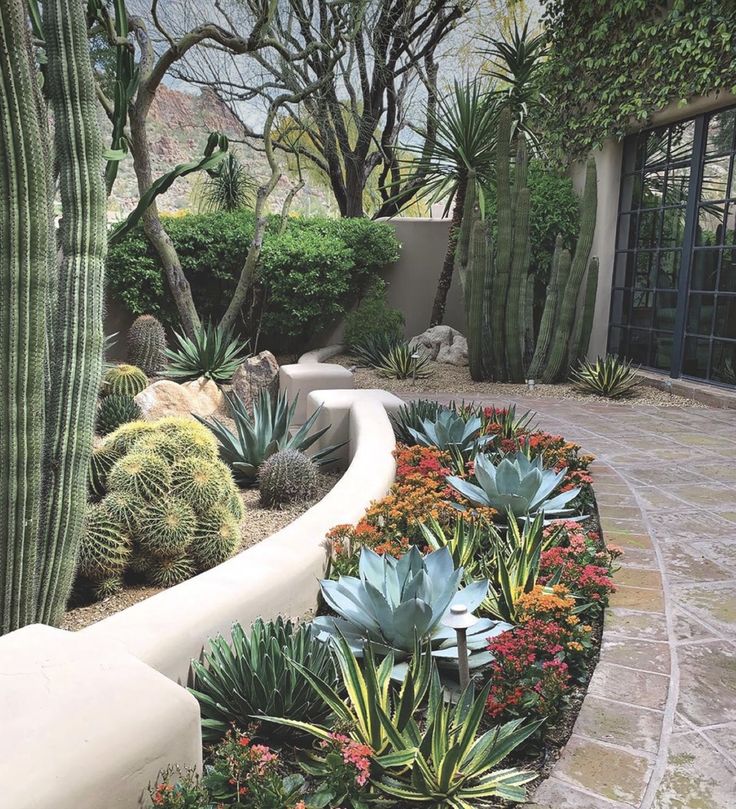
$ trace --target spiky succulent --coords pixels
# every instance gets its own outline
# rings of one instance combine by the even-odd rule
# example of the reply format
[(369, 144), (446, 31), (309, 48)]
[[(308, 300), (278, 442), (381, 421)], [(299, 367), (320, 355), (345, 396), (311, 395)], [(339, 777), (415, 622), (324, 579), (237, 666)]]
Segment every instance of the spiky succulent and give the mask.
[(148, 384), (148, 380), (144, 372), (139, 368), (133, 365), (127, 364), (120, 364), (109, 369), (103, 377), (102, 394), (106, 396), (113, 394), (122, 394), (134, 397), (145, 389)]
[(533, 515), (542, 510), (547, 517), (555, 517), (571, 513), (567, 506), (579, 494), (580, 489), (576, 488), (554, 494), (560, 488), (568, 468), (557, 471), (544, 469), (542, 454), (531, 460), (524, 453), (520, 452), (513, 455), (504, 457), (496, 466), (489, 456), (478, 455), (475, 461), (475, 484), (456, 476), (449, 476), (446, 481), (457, 491), (475, 505), (493, 508), (504, 515), (508, 510), (517, 518)]
[(138, 441), (145, 435), (157, 432), (158, 427), (158, 423), (143, 421), (135, 421), (122, 425), (106, 438), (102, 445), (121, 455), (129, 452)]
[(371, 368), (378, 367), (382, 362), (384, 357), (391, 352), (392, 349), (403, 342), (397, 335), (386, 332), (379, 334), (373, 335), (366, 337), (359, 342), (351, 346), (350, 352), (357, 360), (360, 365)]
[(93, 451), (90, 458), (90, 464), (88, 478), (90, 493), (97, 498), (102, 497), (105, 493), (107, 486), (107, 478), (110, 471), (115, 462), (121, 457), (121, 453), (116, 450), (113, 446), (108, 444), (97, 447)]
[(127, 338), (128, 357), (130, 362), (143, 370), (145, 374), (151, 376), (163, 370), (166, 360), (166, 341), (164, 327), (153, 315), (141, 315), (133, 322), (128, 331)]
[(570, 377), (576, 389), (602, 397), (614, 399), (626, 397), (632, 394), (639, 382), (636, 374), (637, 368), (632, 366), (631, 362), (624, 360), (612, 355), (608, 355), (604, 358), (599, 357), (593, 362), (581, 361), (578, 367), (571, 371)]
[(195, 510), (201, 513), (205, 511), (220, 499), (230, 479), (230, 475), (220, 462), (206, 460), (196, 457), (190, 456), (176, 462), (172, 467), (172, 491), (192, 505)]
[(415, 441), (410, 430), (421, 428), (422, 422), (426, 419), (436, 419), (439, 414), (449, 408), (435, 401), (427, 400), (416, 400), (401, 406), (396, 413), (390, 416), (396, 441), (410, 446)]
[(174, 349), (167, 349), (166, 354), (168, 361), (167, 376), (178, 381), (194, 380), (204, 376), (219, 383), (229, 382), (238, 366), (244, 361), (248, 344), (235, 336), (232, 330), (216, 325), (207, 324), (197, 329), (191, 337), (175, 332), (178, 347)]
[(451, 450), (458, 451), (465, 457), (474, 455), (476, 451), (484, 447), (494, 437), (481, 434), (483, 426), (481, 417), (473, 415), (466, 418), (456, 411), (449, 409), (440, 410), (434, 419), (427, 418), (422, 420), (418, 428), (411, 427), (407, 428), (415, 443), (421, 446), (436, 447), (442, 450)]
[(98, 408), (96, 422), (96, 432), (100, 435), (106, 435), (112, 432), (121, 425), (139, 419), (141, 415), (141, 410), (132, 396), (125, 394), (112, 394), (102, 399)]
[(113, 491), (106, 495), (104, 502), (104, 508), (113, 520), (132, 537), (138, 533), (141, 514), (145, 506), (145, 501), (134, 493), (128, 493), (121, 491)]
[(415, 349), (411, 348), (408, 342), (400, 342), (381, 355), (379, 360), (374, 367), (384, 377), (399, 379), (419, 379), (428, 377), (433, 373), (430, 364), (430, 357), (419, 348)]
[[(378, 656), (393, 654), (397, 662), (393, 675), (399, 678), (406, 672), (405, 662), (415, 650), (417, 641), (431, 641), (432, 655), (441, 667), (457, 668), (457, 644), (455, 630), (441, 623), (453, 604), (464, 604), (471, 613), (485, 599), (488, 588), (488, 580), (480, 580), (461, 589), (464, 568), (455, 568), (450, 551), (446, 547), (423, 556), (414, 546), (398, 560), (388, 554), (380, 556), (367, 548), (360, 549), (359, 578), (342, 576), (337, 581), (321, 580), (321, 591), (327, 605), (337, 613), (337, 617), (319, 616), (313, 624), (320, 629), (322, 638), (343, 636), (355, 653), (362, 654), (367, 643)], [(498, 623), (487, 619), (480, 619), (467, 630), (471, 668), (478, 668), (493, 660), (486, 650), (488, 638), (511, 627), (507, 624)]]
[(100, 582), (108, 578), (121, 575), (124, 571), (131, 554), (131, 538), (110, 515), (102, 503), (88, 506), (85, 533), (80, 546), (78, 561), (78, 568), (80, 575), (92, 582)]
[(194, 538), (197, 525), (197, 519), (193, 508), (186, 501), (174, 496), (167, 496), (146, 505), (142, 511), (138, 520), (137, 538), (143, 554), (160, 559), (172, 558), (184, 554)]
[(140, 451), (136, 449), (115, 462), (108, 476), (108, 488), (130, 494), (134, 494), (146, 500), (157, 501), (166, 496), (171, 486), (171, 470), (166, 460), (150, 451)]
[(190, 547), (190, 552), (199, 570), (207, 570), (227, 560), (238, 547), (240, 540), (240, 526), (238, 518), (228, 506), (218, 505), (207, 512), (204, 516), (199, 519), (194, 539)]
[(179, 584), (195, 575), (197, 571), (193, 561), (187, 554), (185, 553), (175, 557), (164, 559), (153, 557), (144, 557), (146, 561), (144, 566), (148, 580), (155, 586), (166, 588)]
[(305, 502), (316, 497), (318, 474), (317, 465), (303, 453), (294, 449), (285, 449), (270, 456), (261, 466), (259, 472), (259, 489), (261, 502), (268, 507), (278, 506), (298, 502)]
[[(309, 625), (296, 626), (280, 617), (268, 623), (258, 618), (247, 633), (239, 623), (232, 627), (230, 642), (219, 636), (211, 640), (202, 662), (192, 661), (194, 676), (192, 692), (201, 705), (203, 741), (216, 741), (226, 733), (233, 723), (245, 728), (258, 716), (269, 716), (307, 722), (327, 722), (331, 709), (293, 664), (302, 665), (336, 691), (341, 691), (336, 667), (329, 645), (318, 641), (315, 630)], [(265, 740), (294, 741), (295, 729), (263, 722), (257, 730), (257, 735)]]

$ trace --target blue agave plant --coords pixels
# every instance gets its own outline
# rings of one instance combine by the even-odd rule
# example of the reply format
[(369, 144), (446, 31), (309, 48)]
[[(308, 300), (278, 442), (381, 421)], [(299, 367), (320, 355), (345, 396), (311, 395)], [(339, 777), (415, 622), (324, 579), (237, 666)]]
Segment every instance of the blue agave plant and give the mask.
[[(460, 588), (464, 573), (462, 566), (455, 569), (449, 549), (443, 548), (424, 556), (414, 547), (399, 559), (387, 555), (381, 556), (366, 548), (361, 549), (358, 577), (341, 576), (338, 581), (321, 580), (321, 591), (326, 602), (339, 617), (320, 616), (314, 622), (322, 639), (343, 636), (355, 654), (362, 654), (367, 644), (377, 656), (393, 655), (396, 662), (392, 674), (400, 680), (406, 672), (408, 660), (415, 650), (417, 640), (431, 642), (433, 656), (440, 667), (457, 668), (458, 653), (455, 630), (444, 626), (443, 619), (453, 604), (464, 604), (471, 612), (485, 600), (488, 589), (488, 580), (481, 580)], [(509, 624), (484, 618), (479, 620), (467, 630), (470, 667), (477, 668), (491, 662), (494, 657), (486, 650), (487, 639), (510, 628)]]

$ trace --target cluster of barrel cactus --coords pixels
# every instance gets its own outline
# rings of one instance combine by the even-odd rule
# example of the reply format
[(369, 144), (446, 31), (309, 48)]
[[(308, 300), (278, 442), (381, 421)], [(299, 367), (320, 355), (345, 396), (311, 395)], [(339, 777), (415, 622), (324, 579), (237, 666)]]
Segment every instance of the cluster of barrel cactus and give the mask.
[(507, 108), (500, 115), (497, 142), (496, 179), (497, 209), (497, 245), (493, 244), (490, 223), (481, 219), (474, 172), (469, 172), (463, 217), (455, 257), (455, 267), (464, 286), (469, 363), (472, 379), (516, 382), (532, 379), (547, 383), (566, 378), (569, 371), (586, 352), (591, 332), (598, 277), (598, 259), (589, 259), (595, 226), (597, 197), (595, 161), (591, 158), (588, 162), (581, 206), (580, 230), (573, 256), (557, 239), (544, 307), (537, 335), (533, 315), (534, 277), (530, 272), (530, 198), (528, 184), (528, 155), (523, 137), (519, 139), (512, 180), (510, 167), (511, 113)]
[(119, 364), (109, 368), (104, 375), (100, 391), (100, 400), (97, 410), (95, 426), (95, 432), (100, 435), (107, 435), (123, 424), (139, 419), (142, 411), (133, 398), (147, 386), (148, 380), (145, 373), (138, 367), (127, 364)]
[(80, 551), (78, 572), (80, 585), (97, 597), (104, 597), (122, 586), (124, 575), (129, 569), (155, 586), (171, 586), (226, 560), (236, 549), (240, 535), (239, 525), (243, 515), (242, 502), (229, 470), (218, 458), (217, 442), (209, 431), (191, 418), (169, 417), (155, 422), (135, 421), (122, 426), (112, 433), (94, 450), (90, 467), (90, 489), (92, 497), (87, 516), (87, 528)]
[(285, 449), (275, 453), (265, 460), (259, 470), (259, 489), (261, 502), (268, 507), (305, 502), (315, 497), (317, 488), (318, 472), (317, 465), (301, 451), (293, 449)]
[(164, 328), (157, 318), (151, 315), (141, 315), (130, 326), (127, 336), (128, 361), (139, 368), (147, 375), (152, 376), (163, 370), (166, 362), (166, 341)]

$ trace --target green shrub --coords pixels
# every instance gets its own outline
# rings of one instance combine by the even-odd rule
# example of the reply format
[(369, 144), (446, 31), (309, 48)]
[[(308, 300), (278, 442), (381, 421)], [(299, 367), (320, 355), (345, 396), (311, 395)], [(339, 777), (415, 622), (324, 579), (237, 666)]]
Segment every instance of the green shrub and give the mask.
[[(253, 299), (246, 304), (245, 312), (254, 307), (255, 318), (247, 318), (254, 336), (261, 320), (263, 338), (276, 348), (290, 348), (342, 315), (371, 277), (384, 266), (397, 258), (399, 247), (392, 225), (363, 219), (290, 218), (283, 233), (278, 232), (280, 217), (271, 217), (264, 240), (262, 258)], [(232, 296), (254, 231), (254, 215), (246, 210), (166, 217), (165, 224), (176, 248), (202, 319), (218, 322)], [(166, 325), (176, 325), (178, 317), (156, 254), (139, 227), (109, 249), (107, 264), (107, 279), (110, 294), (134, 315), (153, 314)]]
[(345, 341), (350, 347), (359, 346), (371, 341), (384, 338), (399, 340), (403, 335), (404, 317), (400, 311), (389, 307), (386, 298), (386, 282), (380, 278), (376, 278), (371, 284), (356, 309), (348, 314), (345, 319)]

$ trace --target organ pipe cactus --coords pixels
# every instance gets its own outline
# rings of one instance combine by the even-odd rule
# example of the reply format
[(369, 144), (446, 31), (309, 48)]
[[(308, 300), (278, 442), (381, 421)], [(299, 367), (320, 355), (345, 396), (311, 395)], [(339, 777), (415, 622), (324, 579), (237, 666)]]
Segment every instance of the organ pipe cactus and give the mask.
[[(40, 25), (45, 42), (46, 65), (44, 87), (54, 120), (54, 146), (48, 141), (47, 108), (39, 96), (41, 84), (30, 41), (25, 0), (4, 0), (0, 5), (0, 180), (0, 322), (6, 324), (0, 335), (0, 372), (6, 394), (0, 412), (0, 505), (3, 515), (0, 542), (0, 633), (37, 621), (55, 624), (61, 618), (71, 587), (85, 515), (87, 479), (102, 361), (103, 268), (106, 250), (106, 195), (102, 176), (103, 156), (84, 5), (76, 0), (45, 0)], [(51, 208), (54, 194), (50, 171), (52, 154), (58, 178), (61, 217), (57, 244)]]
[(479, 205), (475, 204), (475, 182), (469, 182), (466, 194), (465, 212), (456, 250), (455, 265), (465, 289), (466, 327), (471, 378), (517, 382), (531, 378), (553, 383), (566, 377), (568, 370), (587, 349), (597, 288), (597, 260), (588, 265), (596, 219), (596, 167), (592, 158), (588, 161), (581, 210), (580, 232), (573, 256), (557, 239), (543, 313), (536, 338), (533, 320), (535, 279), (529, 272), (531, 248), (527, 157), (525, 143), (518, 142), (512, 180), (511, 163), (512, 128), (510, 111), (504, 108), (499, 116), (496, 144), (496, 243), (491, 239), (491, 223), (482, 219)]

